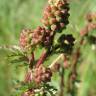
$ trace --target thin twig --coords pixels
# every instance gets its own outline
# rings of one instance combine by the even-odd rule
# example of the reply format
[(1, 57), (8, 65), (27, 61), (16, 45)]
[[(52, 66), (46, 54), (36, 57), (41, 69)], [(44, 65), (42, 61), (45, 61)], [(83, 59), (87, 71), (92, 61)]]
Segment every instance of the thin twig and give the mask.
[(35, 58), (34, 57), (34, 53), (33, 51), (29, 57), (29, 68), (32, 69), (34, 64)]
[(64, 96), (64, 67), (62, 66), (60, 77), (60, 92), (59, 96)]
[(49, 68), (53, 68), (56, 63), (63, 57), (63, 54), (61, 54), (51, 63), (53, 64), (50, 64)]
[[(64, 65), (61, 66), (61, 69), (60, 80), (61, 78), (60, 83), (60, 92), (59, 96), (64, 96), (64, 83), (65, 85), (64, 76), (64, 72), (65, 74), (64, 70), (65, 72)], [(66, 55), (63, 54), (63, 58), (65, 64), (66, 62)]]

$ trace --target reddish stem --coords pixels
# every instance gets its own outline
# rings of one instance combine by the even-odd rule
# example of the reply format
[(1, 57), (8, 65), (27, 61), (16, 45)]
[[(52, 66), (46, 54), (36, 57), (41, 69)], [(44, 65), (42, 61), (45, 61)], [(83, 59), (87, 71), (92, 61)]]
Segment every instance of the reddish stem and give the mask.
[(35, 60), (34, 56), (34, 52), (32, 52), (32, 60), (34, 61)]
[(63, 65), (61, 69), (62, 69), (61, 72), (62, 70), (61, 74), (60, 79), (61, 77), (60, 84), (60, 95), (58, 96), (64, 96), (64, 70)]
[(47, 52), (44, 50), (40, 57), (40, 58), (37, 63), (36, 66), (37, 67), (38, 67), (43, 63), (47, 56)]
[[(64, 70), (65, 72), (64, 67), (65, 66), (61, 66), (61, 74), (60, 87), (60, 95), (58, 96), (64, 96), (64, 90), (65, 92), (64, 87), (64, 82), (65, 84), (64, 79)], [(65, 63), (66, 61), (66, 57), (63, 53), (64, 61)]]
[(67, 69), (69, 67), (67, 58), (68, 57), (64, 56), (64, 68)]
[(31, 56), (29, 58), (29, 66), (31, 70), (35, 59), (34, 56), (34, 52), (32, 52)]
[(67, 90), (70, 94), (72, 92), (73, 93), (74, 92), (73, 85), (76, 79), (77, 73), (77, 63), (80, 56), (80, 48), (81, 47), (77, 48), (76, 52), (73, 54), (72, 61), (73, 59), (71, 67), (71, 71), (68, 78), (69, 78), (68, 81), (68, 85), (67, 83), (68, 87), (68, 90)]

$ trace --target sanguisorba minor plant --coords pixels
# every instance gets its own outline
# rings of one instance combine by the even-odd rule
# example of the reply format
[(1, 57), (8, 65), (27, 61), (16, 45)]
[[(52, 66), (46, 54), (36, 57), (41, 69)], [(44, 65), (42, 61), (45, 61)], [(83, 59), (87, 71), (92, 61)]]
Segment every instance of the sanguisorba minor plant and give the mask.
[[(76, 41), (72, 34), (66, 34), (62, 33), (62, 30), (65, 30), (67, 25), (68, 25), (69, 21), (68, 19), (70, 14), (69, 13), (69, 4), (67, 0), (48, 0), (48, 4), (44, 11), (42, 21), (42, 26), (38, 26), (35, 30), (27, 29), (22, 30), (21, 34), (20, 35), (20, 49), (19, 60), (16, 61), (22, 61), (25, 63), (23, 64), (27, 66), (27, 74), (26, 72), (24, 81), (20, 82), (21, 86), (18, 87), (19, 92), (20, 94), (15, 96), (75, 96), (78, 90), (77, 86), (74, 84), (77, 82), (82, 82), (77, 78), (79, 78), (77, 70), (77, 66), (78, 62), (82, 62), (80, 60), (81, 53), (81, 49), (83, 45), (86, 46), (86, 42), (88, 42), (96, 44), (96, 36), (92, 35), (91, 36), (89, 31), (91, 31), (94, 29), (96, 29), (96, 23), (92, 22), (94, 21), (93, 18), (96, 18), (96, 15), (92, 16), (94, 15), (90, 13), (87, 17), (88, 23), (84, 29), (80, 31), (80, 39), (76, 44), (75, 40)], [(52, 78), (56, 72), (60, 74), (58, 75), (59, 79), (59, 82), (58, 82), (60, 86), (59, 89), (52, 85), (51, 80), (52, 82)], [(54, 55), (52, 54), (56, 54), (59, 56), (56, 58), (54, 58), (53, 62), (50, 64), (46, 65), (45, 62), (49, 60), (51, 55)], [(37, 58), (36, 55), (35, 57), (36, 51), (34, 51), (40, 48), (42, 48), (41, 56)], [(22, 89), (24, 91), (19, 91)], [(67, 70), (67, 74), (66, 76), (66, 72)], [(58, 33), (58, 37), (57, 35)]]

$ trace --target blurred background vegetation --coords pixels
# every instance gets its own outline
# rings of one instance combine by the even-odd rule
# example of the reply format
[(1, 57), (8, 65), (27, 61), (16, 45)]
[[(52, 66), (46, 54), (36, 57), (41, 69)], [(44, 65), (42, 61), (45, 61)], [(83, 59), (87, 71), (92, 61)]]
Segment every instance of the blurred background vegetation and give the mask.
[[(29, 28), (33, 29), (37, 27), (35, 26), (41, 25), (42, 11), (43, 13), (44, 6), (46, 6), (47, 0), (0, 0), (0, 46), (7, 45), (18, 45), (19, 43), (19, 39), (20, 31), (25, 28)], [(80, 29), (84, 26), (86, 22), (85, 19), (85, 15), (89, 12), (96, 12), (96, 0), (70, 0), (70, 23), (67, 28), (68, 29), (63, 31), (66, 33), (70, 33), (70, 32), (77, 38), (79, 37), (79, 33)], [(0, 49), (0, 96), (10, 96), (10, 94), (12, 90), (13, 83), (12, 78), (18, 78), (22, 80), (22, 72), (23, 68), (19, 68), (18, 70), (15, 70), (13, 66), (9, 64), (9, 62), (7, 58), (7, 56), (9, 53), (9, 51), (8, 50)], [(96, 96), (96, 58), (95, 60), (96, 54), (93, 54), (88, 48), (84, 48), (86, 49), (85, 54), (85, 56), (87, 52), (89, 52), (89, 56), (87, 57), (86, 58), (88, 64), (85, 63), (81, 68), (82, 70), (82, 75), (81, 73), (83, 80), (82, 86), (84, 86), (79, 90), (78, 91), (78, 96)], [(92, 60), (94, 57), (94, 61), (89, 61)], [(89, 64), (91, 62), (92, 65)]]

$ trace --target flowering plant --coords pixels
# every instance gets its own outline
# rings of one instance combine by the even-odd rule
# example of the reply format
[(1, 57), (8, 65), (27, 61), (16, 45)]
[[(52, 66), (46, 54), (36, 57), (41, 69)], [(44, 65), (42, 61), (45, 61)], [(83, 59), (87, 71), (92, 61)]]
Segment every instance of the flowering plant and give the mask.
[[(24, 81), (20, 82), (21, 86), (17, 89), (22, 90), (19, 95), (24, 96), (65, 96), (63, 95), (67, 96), (68, 95), (75, 96), (78, 89), (78, 86), (76, 86), (76, 83), (81, 83), (78, 73), (77, 66), (78, 62), (81, 63), (83, 62), (82, 57), (82, 46), (87, 46), (87, 44), (94, 44), (95, 47), (96, 42), (96, 37), (93, 31), (93, 35), (89, 32), (95, 29), (96, 29), (96, 23), (94, 23), (94, 17), (96, 20), (96, 16), (92, 14), (87, 15), (87, 19), (88, 23), (84, 29), (80, 31), (80, 40), (76, 41), (76, 38), (71, 34), (64, 34), (63, 31), (64, 29), (65, 31), (69, 22), (69, 8), (70, 10), (69, 2), (66, 0), (48, 0), (48, 4), (44, 11), (42, 20), (41, 20), (43, 25), (41, 26), (39, 26), (35, 29), (34, 30), (30, 29), (23, 29), (20, 35), (20, 47), (19, 57), (17, 61), (22, 61), (25, 63), (23, 64), (27, 66), (27, 71), (25, 75)], [(54, 76), (55, 73), (59, 73), (58, 78), (59, 76), (59, 83), (60, 87), (58, 88), (52, 85), (52, 80)], [(54, 53), (57, 57), (51, 63), (47, 64), (46, 63)], [(42, 50), (41, 54), (40, 52), (40, 57), (36, 57), (35, 55), (37, 51), (40, 47)], [(15, 59), (12, 61), (16, 61)], [(93, 49), (96, 50), (95, 48)], [(66, 75), (66, 79), (65, 77)]]

